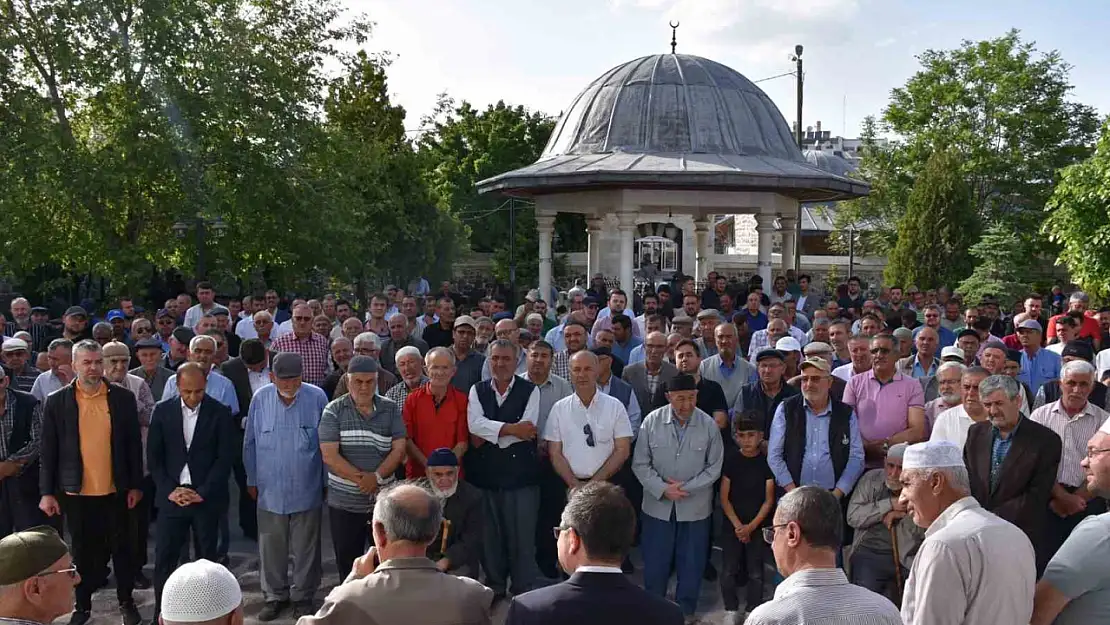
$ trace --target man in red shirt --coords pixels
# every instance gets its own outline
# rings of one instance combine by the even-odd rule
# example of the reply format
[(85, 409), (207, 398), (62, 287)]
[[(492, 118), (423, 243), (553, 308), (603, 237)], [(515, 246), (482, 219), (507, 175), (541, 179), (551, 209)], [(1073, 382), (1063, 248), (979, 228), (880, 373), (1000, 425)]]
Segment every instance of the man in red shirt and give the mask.
[[(1101, 328), (1098, 320), (1088, 314), (1089, 298), (1085, 292), (1075, 291), (1069, 297), (1067, 314), (1074, 312), (1078, 312), (1083, 315), (1078, 335), (1081, 338), (1089, 338), (1092, 342), (1096, 353), (1100, 349), (1101, 337)], [(1047, 335), (1048, 342), (1051, 343), (1056, 337), (1055, 320), (1062, 315), (1056, 315), (1049, 320)]]
[(450, 448), (460, 460), (468, 448), (467, 394), (456, 389), (450, 382), (455, 373), (455, 357), (451, 350), (444, 347), (435, 347), (430, 350), (424, 359), (429, 382), (410, 393), (404, 404), (403, 414), (407, 435), (406, 445), (408, 458), (406, 472), (407, 478), (424, 477), (428, 455), (440, 448)]

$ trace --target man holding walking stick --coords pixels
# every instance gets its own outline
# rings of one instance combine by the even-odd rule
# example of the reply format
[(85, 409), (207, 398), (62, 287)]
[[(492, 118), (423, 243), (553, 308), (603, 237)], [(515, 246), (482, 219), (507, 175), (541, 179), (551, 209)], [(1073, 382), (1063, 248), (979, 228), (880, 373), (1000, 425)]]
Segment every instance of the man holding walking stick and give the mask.
[(924, 538), (925, 530), (917, 526), (907, 512), (905, 503), (899, 501), (902, 458), (907, 446), (903, 443), (891, 446), (887, 452), (884, 467), (867, 472), (859, 480), (848, 505), (847, 522), (856, 530), (850, 560), (851, 582), (888, 597), (897, 605), (901, 602), (903, 582), (919, 547)]

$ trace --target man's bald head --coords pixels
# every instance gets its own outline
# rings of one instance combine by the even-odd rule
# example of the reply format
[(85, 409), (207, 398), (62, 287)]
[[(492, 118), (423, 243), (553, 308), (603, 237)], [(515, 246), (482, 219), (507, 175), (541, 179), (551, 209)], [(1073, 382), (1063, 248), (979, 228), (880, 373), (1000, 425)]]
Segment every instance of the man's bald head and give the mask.
[(428, 490), (414, 484), (401, 484), (382, 491), (378, 496), (374, 507), (373, 518), (373, 538), (380, 554), (384, 552), (383, 561), (397, 552), (409, 550), (422, 553), (426, 546), (432, 543), (440, 529), (442, 518), (442, 505), (439, 499)]

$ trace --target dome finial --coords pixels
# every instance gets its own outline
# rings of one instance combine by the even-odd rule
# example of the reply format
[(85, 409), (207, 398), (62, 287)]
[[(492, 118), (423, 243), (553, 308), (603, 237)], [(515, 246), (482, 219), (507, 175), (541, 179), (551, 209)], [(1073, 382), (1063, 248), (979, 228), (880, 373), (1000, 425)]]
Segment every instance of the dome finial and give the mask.
[(676, 33), (677, 29), (680, 25), (680, 22), (672, 22), (674, 21), (668, 23), (672, 29), (671, 51), (672, 54), (675, 54), (676, 44), (677, 46), (676, 37)]

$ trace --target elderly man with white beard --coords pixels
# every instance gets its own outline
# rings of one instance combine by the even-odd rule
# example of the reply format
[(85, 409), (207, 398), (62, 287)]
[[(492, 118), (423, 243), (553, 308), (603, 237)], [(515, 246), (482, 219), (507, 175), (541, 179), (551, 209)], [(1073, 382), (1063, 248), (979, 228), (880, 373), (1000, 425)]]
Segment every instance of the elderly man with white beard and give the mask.
[(939, 396), (925, 403), (925, 437), (928, 439), (939, 415), (945, 411), (961, 404), (962, 400), (961, 389), (962, 378), (967, 368), (959, 362), (944, 362), (937, 370), (935, 378)]
[(441, 571), (455, 575), (477, 579), (483, 529), (483, 517), (481, 493), (474, 487), (459, 478), (459, 466), (458, 457), (453, 450), (443, 447), (435, 450), (427, 456), (426, 473), (431, 491), (440, 499), (443, 505), (443, 520), (440, 531), (433, 542), (427, 547), (427, 557), (436, 562), (436, 567)]

